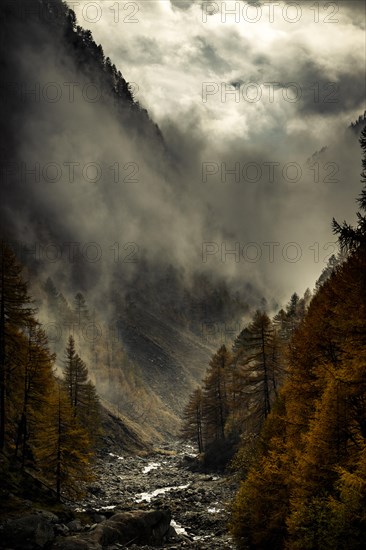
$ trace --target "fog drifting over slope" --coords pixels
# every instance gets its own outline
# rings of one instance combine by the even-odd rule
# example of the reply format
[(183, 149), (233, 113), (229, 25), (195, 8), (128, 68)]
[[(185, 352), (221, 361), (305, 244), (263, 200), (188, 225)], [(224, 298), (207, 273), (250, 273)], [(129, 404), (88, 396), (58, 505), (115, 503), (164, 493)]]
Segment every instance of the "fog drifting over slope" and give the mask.
[[(136, 97), (163, 131), (166, 150), (152, 135), (141, 136), (137, 128), (120, 125), (113, 111), (98, 101), (88, 101), (80, 91), (94, 79), (82, 80), (72, 61), (56, 46), (25, 48), (17, 54), (24, 80), (46, 83), (55, 82), (64, 90), (62, 100), (34, 102), (30, 113), (19, 124), (20, 157), (28, 165), (54, 163), (63, 170), (59, 181), (52, 182), (52, 165), (47, 177), (23, 186), (22, 202), (33, 205), (28, 220), (20, 215), (18, 232), (30, 240), (34, 222), (52, 219), (52, 232), (62, 242), (98, 243), (87, 251), (92, 259), (101, 250), (102, 258), (87, 263), (90, 288), (108, 286), (109, 274), (116, 262), (116, 249), (125, 274), (137, 265), (122, 260), (143, 250), (151, 260), (184, 267), (187, 273), (203, 269), (219, 273), (237, 285), (250, 280), (267, 296), (286, 301), (292, 291), (302, 292), (312, 286), (332, 251), (331, 218), (354, 220), (355, 198), (359, 193), (360, 151), (356, 136), (346, 127), (364, 111), (365, 32), (363, 2), (334, 2), (334, 11), (321, 1), (318, 15), (305, 1), (287, 9), (283, 2), (274, 7), (272, 23), (268, 3), (260, 4), (258, 21), (250, 23), (256, 12), (247, 4), (236, 23), (233, 16), (207, 12), (222, 3), (201, 6), (200, 2), (160, 1), (129, 3), (80, 1), (67, 3), (75, 10), (80, 25), (91, 30), (94, 37), (134, 89)], [(65, 83), (81, 83), (70, 103)], [(325, 146), (324, 151), (309, 165), (306, 160)], [(70, 181), (70, 163), (75, 163), (74, 181)], [(236, 167), (237, 179), (224, 171)], [(59, 269), (57, 263), (49, 262), (48, 271)], [(241, 254), (221, 254), (226, 248)], [(227, 10), (236, 3), (227, 2)], [(82, 170), (89, 166), (86, 178)], [(302, 95), (294, 101), (294, 93)]]
[[(207, 264), (243, 278), (252, 277), (282, 299), (291, 287), (299, 291), (312, 285), (332, 248), (326, 244), (334, 241), (330, 226), (332, 216), (354, 220), (355, 198), (359, 193), (360, 152), (358, 143), (345, 128), (364, 111), (365, 83), (365, 10), (363, 2), (320, 2), (318, 13), (308, 1), (293, 4), (262, 2), (253, 7), (246, 2), (187, 2), (162, 0), (120, 4), (99, 3), (100, 11), (84, 1), (74, 7), (81, 25), (91, 29), (95, 38), (122, 71), (127, 80), (134, 83), (135, 95), (158, 123), (180, 166), (179, 189), (174, 194), (186, 203), (179, 208), (182, 226), (173, 249), (182, 249), (182, 236), (186, 234), (184, 262), (200, 262), (201, 258), (196, 256), (203, 242), (226, 243), (229, 250), (240, 244), (240, 262), (233, 254), (222, 258), (215, 245), (207, 249), (214, 253), (207, 257)], [(325, 146), (328, 150), (318, 158), (319, 175), (305, 166), (306, 159)], [(225, 181), (225, 167), (232, 170), (239, 162), (239, 183), (228, 173)], [(291, 241), (301, 245), (301, 257), (298, 262), (289, 261), (300, 255), (296, 247), (286, 247)], [(297, 182), (297, 168), (287, 163), (297, 163), (303, 170)], [(275, 242), (272, 264), (270, 248), (266, 243)], [(272, 179), (269, 165), (263, 163), (276, 163)], [(202, 163), (205, 168), (207, 182), (202, 181)], [(172, 232), (170, 227), (163, 234), (164, 241)], [(250, 242), (256, 242), (258, 247), (244, 248)], [(261, 252), (261, 260), (252, 261)], [(302, 95), (298, 101), (293, 101), (297, 94)]]

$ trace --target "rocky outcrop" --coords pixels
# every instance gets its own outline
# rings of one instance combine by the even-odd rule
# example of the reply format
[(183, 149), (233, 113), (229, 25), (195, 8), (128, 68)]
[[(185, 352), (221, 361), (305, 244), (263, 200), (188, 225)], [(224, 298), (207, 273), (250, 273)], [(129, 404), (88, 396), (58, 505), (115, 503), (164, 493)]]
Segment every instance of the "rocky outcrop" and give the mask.
[(68, 537), (58, 537), (52, 546), (52, 550), (100, 550), (111, 546), (114, 544), (148, 544), (154, 546), (161, 545), (164, 541), (170, 530), (171, 514), (169, 510), (156, 510), (144, 511), (139, 510), (135, 511), (118, 513), (114, 515), (109, 519), (99, 524), (89, 533)]
[[(48, 547), (54, 550), (100, 550), (111, 547), (115, 544), (120, 544), (124, 545), (131, 544), (158, 546), (165, 541), (171, 530), (170, 524), (171, 514), (169, 510), (138, 510), (134, 511), (117, 513), (107, 520), (95, 525), (86, 533), (77, 519), (67, 525), (67, 530), (60, 535), (60, 526), (58, 518), (54, 514), (43, 512), (26, 515), (20, 518), (10, 520), (2, 527), (0, 535), (1, 541), (0, 547), (15, 550), (40, 550)], [(70, 536), (70, 533), (77, 533)]]
[(28, 550), (41, 549), (46, 547), (53, 541), (55, 536), (54, 531), (54, 525), (58, 522), (58, 518), (54, 514), (47, 512), (38, 512), (40, 513), (27, 514), (22, 517), (7, 521), (2, 527), (0, 534), (2, 548), (6, 548), (20, 550)]
[(152, 511), (142, 511), (124, 512), (116, 514), (96, 528), (93, 535), (94, 540), (98, 540), (103, 546), (107, 546), (113, 543), (127, 543), (138, 542), (144, 544), (148, 544), (157, 545), (162, 543), (169, 530), (171, 518), (171, 514), (169, 510), (154, 510)]

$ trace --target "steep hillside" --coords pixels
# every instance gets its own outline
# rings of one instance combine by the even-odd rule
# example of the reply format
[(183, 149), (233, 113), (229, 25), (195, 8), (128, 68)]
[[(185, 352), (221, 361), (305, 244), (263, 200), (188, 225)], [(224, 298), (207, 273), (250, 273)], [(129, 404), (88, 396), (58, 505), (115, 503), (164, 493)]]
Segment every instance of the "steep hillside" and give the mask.
[[(62, 0), (32, 0), (25, 3), (17, 0), (2, 2), (1, 14), (6, 26), (0, 60), (3, 79), (1, 115), (7, 137), (2, 151), (3, 167), (0, 191), (0, 236), (10, 242), (21, 263), (27, 267), (33, 293), (53, 351), (57, 353), (57, 368), (61, 371), (67, 337), (72, 334), (101, 396), (135, 424), (142, 426), (148, 439), (159, 438), (158, 432), (170, 436), (177, 433), (186, 396), (199, 384), (217, 341), (226, 338), (226, 322), (233, 336), (243, 315), (261, 299), (260, 293), (249, 285), (234, 290), (221, 278), (205, 272), (200, 256), (201, 242), (193, 243), (199, 249), (193, 270), (172, 267), (173, 261), (166, 253), (159, 234), (154, 242), (145, 241), (157, 224), (169, 227), (177, 217), (167, 206), (169, 197), (181, 191), (171, 171), (172, 160), (159, 128), (134, 98), (129, 85), (117, 68), (94, 41), (91, 32), (78, 26), (74, 13)], [(88, 310), (84, 317), (73, 301), (80, 290), (86, 298)], [(177, 248), (174, 237), (166, 246)], [(45, 287), (48, 277), (55, 281)], [(149, 244), (155, 253), (150, 255)], [(145, 225), (139, 228), (141, 218)]]
[[(198, 299), (204, 300), (199, 291), (189, 293), (182, 285), (178, 292), (172, 293), (172, 286), (165, 286), (165, 297), (161, 300), (151, 291), (151, 297), (135, 292), (133, 301), (130, 293), (127, 298), (123, 286), (115, 298), (114, 309), (115, 315), (110, 317), (92, 309), (88, 295), (79, 293), (67, 300), (49, 278), (45, 283), (32, 285), (41, 319), (44, 323), (53, 349), (57, 354), (57, 369), (62, 370), (66, 340), (71, 330), (75, 338), (77, 348), (86, 359), (91, 377), (102, 397), (136, 426), (140, 425), (149, 441), (160, 439), (158, 433), (173, 436), (179, 430), (181, 414), (188, 395), (201, 381), (207, 365), (218, 343), (223, 340), (230, 341), (240, 325), (239, 320), (248, 307), (243, 301), (227, 303), (225, 315), (217, 303), (215, 309), (212, 298), (210, 318), (206, 318), (202, 302), (199, 308)], [(179, 303), (182, 295), (186, 298), (184, 307)], [(227, 324), (218, 322), (219, 317), (226, 319)], [(237, 321), (229, 321), (230, 316)]]
[(186, 329), (172, 324), (157, 316), (146, 311), (135, 310), (128, 321), (121, 320), (120, 324), (122, 337), (130, 360), (138, 364), (141, 370), (144, 381), (168, 406), (170, 410), (177, 414), (181, 413), (186, 400), (187, 395), (200, 380), (203, 374), (205, 366), (208, 362), (215, 348), (214, 342), (209, 343), (204, 340), (204, 334), (197, 335)]

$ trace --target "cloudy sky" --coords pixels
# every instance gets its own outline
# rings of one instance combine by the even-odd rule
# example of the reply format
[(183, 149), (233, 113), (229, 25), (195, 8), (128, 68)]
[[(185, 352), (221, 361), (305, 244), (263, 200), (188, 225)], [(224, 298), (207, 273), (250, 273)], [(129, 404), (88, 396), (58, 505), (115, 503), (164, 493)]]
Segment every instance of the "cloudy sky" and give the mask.
[[(152, 265), (170, 263), (190, 273), (204, 269), (220, 275), (237, 287), (251, 281), (262, 295), (285, 303), (294, 290), (300, 293), (313, 285), (335, 247), (331, 227), (332, 217), (351, 222), (355, 219), (355, 199), (360, 190), (361, 153), (356, 134), (347, 127), (365, 111), (365, 2), (247, 2), (229, 2), (80, 0), (71, 4), (82, 27), (87, 28), (131, 85), (135, 97), (161, 129), (166, 146), (165, 152), (154, 135), (139, 135), (139, 128), (116, 119), (116, 111), (104, 102), (86, 101), (79, 91), (91, 84), (92, 75), (80, 72), (69, 50), (62, 48), (45, 27), (20, 32), (25, 41), (15, 39), (11, 67), (17, 67), (19, 82), (64, 91), (59, 101), (30, 101), (16, 123), (17, 155), (26, 166), (41, 165), (41, 182), (32, 175), (3, 191), (2, 218), (17, 225), (16, 234), (31, 240), (40, 237), (39, 225), (60, 242), (97, 243), (103, 253), (102, 261), (88, 263), (83, 291), (109, 286), (117, 248), (121, 257), (144, 250)], [(47, 270), (68, 282), (70, 273), (56, 262), (48, 261)], [(102, 175), (93, 182), (93, 166), (87, 179), (83, 171), (91, 163), (104, 169)], [(66, 83), (81, 83), (73, 102), (66, 95)], [(133, 266), (123, 261), (122, 270), (125, 278)], [(75, 181), (70, 181), (69, 164), (75, 163)], [(113, 167), (117, 164), (122, 172), (116, 184)], [(52, 177), (53, 171), (61, 170), (62, 178)], [(44, 176), (46, 166), (51, 166), (49, 178)]]
[[(92, 30), (95, 38), (119, 66), (128, 80), (136, 83), (136, 97), (148, 105), (150, 111), (160, 122), (166, 119), (179, 120), (180, 125), (191, 114), (186, 124), (190, 124), (193, 113), (199, 117), (199, 128), (206, 133), (215, 132), (215, 137), (223, 142), (229, 138), (247, 139), (253, 132), (255, 126), (259, 131), (258, 116), (266, 113), (266, 123), (286, 113), (289, 118), (285, 127), (286, 135), (298, 135), (305, 127), (306, 117), (320, 113), (334, 113), (346, 115), (359, 107), (364, 95), (365, 30), (364, 3), (360, 1), (319, 2), (317, 8), (310, 1), (284, 3), (278, 1), (258, 2), (253, 5), (247, 2), (208, 2), (177, 0), (96, 1), (81, 0), (76, 3), (68, 2), (74, 8), (81, 25)], [(295, 89), (288, 92), (289, 100), (283, 100), (283, 93), (275, 94), (275, 101), (270, 105), (269, 86), (264, 86), (261, 94), (253, 88), (248, 90), (245, 85), (249, 83), (263, 84), (267, 82), (283, 84), (293, 82), (303, 89), (303, 100), (291, 105)], [(202, 100), (202, 89), (208, 83), (242, 83), (239, 105), (235, 104), (235, 96), (228, 94), (223, 102), (220, 91), (208, 90), (207, 101)], [(321, 86), (329, 83), (337, 83), (342, 87), (337, 91)], [(316, 94), (317, 83), (320, 87), (320, 94)]]
[[(216, 269), (225, 269), (229, 276), (255, 277), (265, 287), (271, 286), (281, 299), (293, 288), (299, 292), (312, 285), (332, 250), (331, 218), (354, 220), (355, 198), (359, 192), (360, 153), (357, 141), (347, 127), (365, 110), (365, 14), (363, 2), (262, 2), (252, 5), (247, 2), (204, 2), (172, 0), (136, 1), (79, 1), (77, 5), (70, 2), (81, 25), (92, 30), (94, 37), (132, 85), (136, 99), (144, 106), (159, 125), (179, 164), (179, 199), (183, 201), (184, 220), (190, 240), (190, 203), (193, 221), (201, 203), (209, 214), (209, 223), (203, 223), (195, 237), (193, 257), (201, 243), (216, 243), (204, 246), (206, 263)], [(238, 245), (241, 253), (239, 260), (234, 254), (222, 257), (222, 248), (237, 250)]]

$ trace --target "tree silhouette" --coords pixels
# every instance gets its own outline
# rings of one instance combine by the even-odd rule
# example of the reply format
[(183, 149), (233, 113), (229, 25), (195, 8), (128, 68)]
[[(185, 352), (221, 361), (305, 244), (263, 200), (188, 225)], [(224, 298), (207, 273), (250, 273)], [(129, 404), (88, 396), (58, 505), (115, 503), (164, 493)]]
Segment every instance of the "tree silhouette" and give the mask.
[(364, 186), (358, 199), (357, 199), (360, 209), (356, 214), (357, 216), (357, 226), (354, 227), (345, 221), (340, 225), (333, 217), (333, 231), (338, 237), (341, 248), (348, 251), (352, 251), (361, 246), (364, 250), (366, 246), (366, 217), (364, 213), (366, 212), (366, 126), (362, 131), (359, 140), (363, 154), (362, 163), (361, 182)]
[(22, 268), (18, 263), (14, 254), (2, 240), (0, 243), (0, 451), (4, 448), (5, 440), (7, 407), (6, 400), (11, 387), (13, 375), (12, 371), (16, 367), (13, 353), (17, 340), (19, 331), (25, 328), (32, 320), (35, 309), (31, 307), (31, 300), (28, 294), (27, 283), (22, 280)]

